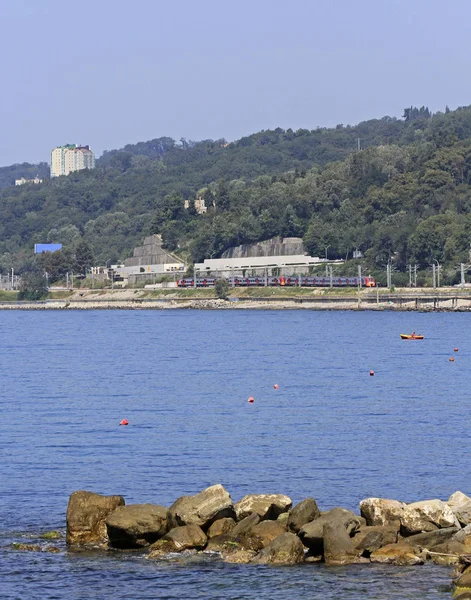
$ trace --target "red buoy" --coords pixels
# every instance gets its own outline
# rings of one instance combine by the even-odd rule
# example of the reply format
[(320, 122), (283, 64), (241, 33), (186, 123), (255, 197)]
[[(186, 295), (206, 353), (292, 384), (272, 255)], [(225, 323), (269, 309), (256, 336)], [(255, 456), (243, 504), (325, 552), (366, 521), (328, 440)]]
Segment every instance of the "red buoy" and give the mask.
[(119, 425), (128, 425), (129, 423), (127, 419), (123, 419), (123, 421), (122, 419)]
[(250, 403), (254, 403), (254, 397), (250, 396), (248, 399), (249, 404)]
[(458, 352), (460, 350), (458, 348), (454, 348), (454, 352)]
[(279, 389), (279, 385), (278, 384), (274, 384), (273, 388), (274, 386), (274, 389)]
[(369, 376), (374, 376), (375, 374), (374, 370), (370, 370), (369, 374), (371, 375)]
[(454, 362), (454, 357), (450, 357), (449, 360), (450, 362)]

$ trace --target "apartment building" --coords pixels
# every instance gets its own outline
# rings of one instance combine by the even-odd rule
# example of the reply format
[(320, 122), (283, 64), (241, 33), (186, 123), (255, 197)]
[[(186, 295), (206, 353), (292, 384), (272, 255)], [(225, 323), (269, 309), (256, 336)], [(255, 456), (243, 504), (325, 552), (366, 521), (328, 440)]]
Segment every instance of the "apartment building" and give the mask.
[(68, 175), (72, 172), (79, 171), (85, 169), (91, 169), (95, 168), (95, 156), (88, 145), (85, 146), (71, 145), (70, 144), (54, 148), (51, 153), (51, 178), (63, 175)]

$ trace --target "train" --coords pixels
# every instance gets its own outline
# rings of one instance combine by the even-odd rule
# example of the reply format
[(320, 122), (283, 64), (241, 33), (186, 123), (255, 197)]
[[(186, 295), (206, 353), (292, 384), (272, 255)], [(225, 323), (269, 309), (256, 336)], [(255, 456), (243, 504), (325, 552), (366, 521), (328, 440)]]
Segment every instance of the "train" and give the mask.
[[(262, 276), (257, 276), (253, 277), (233, 277), (225, 278), (231, 287), (261, 287), (266, 285), (272, 287), (286, 286), (317, 287), (376, 287), (376, 281), (373, 277), (367, 276), (357, 277), (342, 277), (316, 276), (303, 276), (275, 277), (271, 276), (266, 278)], [(186, 288), (201, 287), (205, 288), (210, 287), (214, 287), (217, 280), (216, 278), (196, 278), (196, 287), (194, 278), (184, 278), (176, 281), (177, 287)]]

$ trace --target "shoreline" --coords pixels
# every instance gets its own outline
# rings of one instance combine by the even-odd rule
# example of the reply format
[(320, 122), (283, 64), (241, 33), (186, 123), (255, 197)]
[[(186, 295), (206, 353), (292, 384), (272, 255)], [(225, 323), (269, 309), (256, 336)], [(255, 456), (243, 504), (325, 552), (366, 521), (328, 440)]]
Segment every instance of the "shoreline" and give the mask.
[(289, 294), (271, 290), (260, 296), (251, 296), (249, 289), (237, 289), (237, 295), (230, 296), (225, 300), (216, 298), (205, 290), (195, 290), (194, 294), (181, 295), (165, 290), (150, 292), (144, 289), (90, 290), (77, 290), (65, 296), (36, 301), (0, 300), (0, 310), (137, 310), (141, 309), (160, 310), (176, 309), (197, 310), (330, 310), (424, 312), (471, 312), (471, 295), (468, 291), (449, 288), (438, 291), (429, 289), (412, 291), (408, 289), (392, 293), (378, 290), (335, 294), (317, 290), (308, 294), (305, 290)]

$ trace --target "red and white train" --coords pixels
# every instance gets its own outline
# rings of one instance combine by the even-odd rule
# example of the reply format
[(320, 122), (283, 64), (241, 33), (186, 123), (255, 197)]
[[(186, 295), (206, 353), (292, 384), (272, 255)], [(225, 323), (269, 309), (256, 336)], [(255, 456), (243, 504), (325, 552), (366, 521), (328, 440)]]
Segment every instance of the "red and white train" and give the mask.
[[(230, 277), (226, 279), (231, 287), (262, 287), (266, 285), (273, 287), (286, 286), (317, 287), (360, 287), (360, 278), (356, 277), (338, 277), (308, 276), (272, 277), (254, 276), (256, 277)], [(188, 288), (197, 287), (201, 288), (214, 287), (217, 278), (196, 278), (196, 286), (193, 278), (185, 278), (177, 280), (177, 287)], [(376, 287), (376, 281), (373, 277), (367, 276), (361, 277), (361, 287)]]

